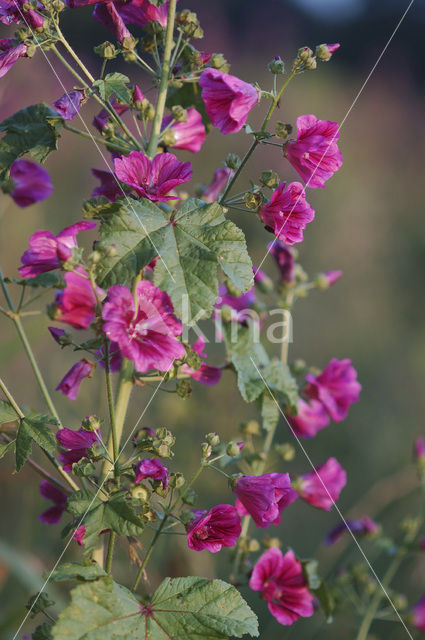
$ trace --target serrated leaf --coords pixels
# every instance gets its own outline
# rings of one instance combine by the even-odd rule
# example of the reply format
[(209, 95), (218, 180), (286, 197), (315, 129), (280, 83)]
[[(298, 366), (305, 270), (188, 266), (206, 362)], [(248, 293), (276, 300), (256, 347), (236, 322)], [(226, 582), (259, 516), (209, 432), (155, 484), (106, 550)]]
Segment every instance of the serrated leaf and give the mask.
[(126, 589), (108, 577), (79, 586), (72, 590), (72, 602), (61, 614), (53, 629), (53, 639), (60, 640), (102, 640), (106, 637), (128, 640), (136, 637), (143, 640), (226, 640), (230, 636), (241, 637), (246, 634), (258, 637), (258, 627), (257, 618), (236, 589), (223, 581), (192, 577), (172, 579), (166, 577), (153, 596), (151, 602), (144, 606)]
[[(265, 369), (261, 372), (267, 383), (268, 388), (272, 391), (274, 395), (280, 394), (284, 398), (285, 402), (290, 408), (295, 415), (297, 411), (299, 393), (298, 392), (298, 387), (295, 379), (292, 375), (288, 366), (280, 361), (275, 359), (274, 358)], [(275, 400), (279, 400), (278, 396)]]
[(15, 421), (19, 419), (16, 412), (13, 408), (8, 402), (4, 401), (0, 401), (0, 424), (2, 424)]
[(6, 132), (0, 142), (0, 162), (1, 172), (3, 176), (14, 160), (29, 152), (37, 162), (44, 162), (49, 153), (57, 148), (57, 141), (62, 124), (62, 120), (56, 111), (43, 102), (23, 109), (0, 123), (0, 131)]
[(31, 414), (20, 421), (20, 423), (16, 439), (16, 471), (19, 472), (25, 463), (31, 453), (33, 440), (42, 448), (50, 453), (54, 453), (56, 448), (56, 442), (53, 434), (47, 424), (57, 424), (57, 422), (53, 417), (37, 414)]
[(119, 495), (111, 497), (108, 501), (104, 502), (98, 497), (85, 490), (81, 490), (72, 494), (68, 500), (67, 507), (71, 514), (82, 521), (86, 528), (84, 536), (84, 550), (86, 555), (89, 555), (91, 551), (99, 546), (100, 542), (99, 536), (102, 531), (111, 529), (121, 536), (140, 536), (144, 528), (144, 524), (133, 508), (133, 504), (122, 496)]
[(115, 244), (116, 256), (103, 259), (99, 266), (99, 284), (104, 287), (129, 281), (158, 254), (162, 256), (155, 265), (154, 282), (158, 287), (168, 292), (178, 316), (187, 324), (211, 315), (218, 293), (217, 266), (221, 267), (224, 272), (241, 291), (246, 291), (252, 284), (252, 264), (247, 252), (244, 234), (238, 227), (224, 217), (223, 210), (217, 203), (208, 203), (194, 199), (188, 199), (171, 220), (168, 214), (149, 201), (128, 199), (122, 202), (119, 213), (95, 214), (101, 221), (99, 249)]
[(269, 431), (274, 428), (277, 424), (279, 419), (280, 412), (279, 411), (279, 407), (275, 400), (266, 389), (262, 394), (260, 399), (261, 407), (261, 411), (262, 425), (265, 430)]
[(257, 328), (254, 323), (249, 322), (247, 327), (237, 323), (231, 322), (223, 324), (223, 334), (225, 341), (227, 357), (234, 367), (236, 371), (239, 391), (246, 402), (251, 402), (257, 399), (263, 392), (265, 388), (265, 384), (261, 377), (260, 373), (269, 362), (268, 356), (263, 346), (258, 340), (258, 333)]
[(65, 563), (57, 567), (53, 572), (48, 574), (49, 580), (56, 582), (67, 580), (72, 580), (91, 581), (96, 580), (100, 577), (108, 575), (97, 563), (93, 562), (92, 563), (85, 565), (74, 563)]
[(107, 101), (113, 94), (119, 100), (127, 104), (130, 102), (130, 94), (129, 90), (125, 85), (130, 82), (129, 78), (123, 74), (117, 72), (113, 72), (106, 75), (104, 79), (97, 80), (92, 84), (99, 92), (99, 94), (102, 99)]

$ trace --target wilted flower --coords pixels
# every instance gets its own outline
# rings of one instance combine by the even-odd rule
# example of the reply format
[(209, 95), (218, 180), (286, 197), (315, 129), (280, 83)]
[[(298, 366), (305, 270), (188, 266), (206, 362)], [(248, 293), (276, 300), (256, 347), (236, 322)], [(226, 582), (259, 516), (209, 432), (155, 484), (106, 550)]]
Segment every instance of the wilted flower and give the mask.
[(240, 515), (244, 515), (248, 513), (251, 515), (256, 525), (261, 528), (268, 528), (271, 524), (278, 525), (281, 520), (281, 512), (297, 498), (297, 493), (293, 490), (288, 473), (268, 473), (260, 476), (243, 476), (237, 479), (233, 490), (238, 499), (236, 506)]
[[(170, 147), (187, 150), (195, 153), (199, 152), (206, 138), (205, 126), (202, 122), (202, 115), (194, 108), (187, 109), (187, 118), (185, 122), (175, 122), (169, 127), (168, 131), (172, 132), (175, 141)], [(163, 119), (162, 128), (167, 128), (173, 120), (173, 116), (169, 116)]]
[(313, 400), (307, 402), (300, 398), (298, 402), (298, 412), (296, 416), (289, 415), (288, 418), (292, 429), (297, 436), (301, 438), (311, 438), (315, 436), (317, 432), (329, 425), (330, 421), (329, 415), (324, 407), (319, 401)]
[(53, 107), (65, 121), (70, 121), (74, 119), (79, 112), (82, 104), (84, 100), (84, 92), (79, 90), (75, 90), (70, 92), (66, 93), (60, 98), (53, 103)]
[(14, 38), (5, 38), (0, 40), (0, 78), (4, 76), (16, 62), (20, 58), (26, 56), (28, 48), (25, 44), (21, 43), (16, 45)]
[(207, 68), (202, 73), (199, 80), (202, 91), (202, 98), (205, 104), (207, 113), (215, 127), (219, 128), (222, 134), (236, 133), (243, 127), (251, 110), (259, 100), (258, 90), (251, 84), (245, 82), (236, 77), (213, 68)]
[[(65, 289), (58, 291), (55, 298), (55, 315), (54, 319), (69, 324), (77, 329), (88, 329), (91, 323), (95, 318), (96, 297), (91, 283), (86, 272), (81, 267), (77, 267), (77, 272), (69, 272), (64, 275), (66, 285)], [(103, 291), (97, 286), (97, 292), (98, 296), (103, 296)]]
[(189, 547), (197, 552), (206, 549), (213, 553), (220, 551), (222, 547), (230, 547), (235, 546), (241, 533), (241, 520), (234, 506), (226, 504), (220, 504), (207, 511), (194, 511), (195, 519), (187, 525), (187, 542)]
[(266, 225), (272, 229), (277, 238), (289, 245), (303, 241), (303, 231), (308, 223), (314, 219), (314, 210), (306, 200), (304, 187), (298, 182), (293, 182), (286, 186), (286, 182), (281, 182), (273, 194), (271, 200), (262, 207), (259, 213), (260, 218)]
[(326, 182), (342, 165), (342, 155), (337, 144), (339, 137), (339, 123), (325, 120), (319, 120), (313, 115), (304, 115), (297, 118), (297, 139), (288, 143), (286, 147), (286, 157), (309, 188), (324, 187)]
[(157, 457), (152, 459), (144, 459), (138, 462), (135, 467), (135, 471), (136, 477), (135, 482), (138, 483), (147, 478), (162, 482), (163, 488), (166, 489), (169, 483), (169, 471), (161, 462)]
[(296, 558), (291, 550), (283, 555), (280, 549), (272, 547), (261, 556), (254, 567), (249, 583), (251, 589), (261, 592), (261, 596), (268, 604), (269, 611), (281, 625), (291, 625), (301, 617), (309, 617), (313, 615), (313, 596), (308, 590), (301, 563)]
[(60, 521), (67, 504), (67, 495), (47, 480), (43, 480), (40, 484), (40, 494), (45, 498), (53, 502), (52, 506), (38, 516), (39, 520), (47, 524), (55, 524)]
[(127, 156), (123, 156), (114, 160), (115, 171), (118, 179), (128, 185), (140, 196), (156, 202), (176, 199), (176, 195), (168, 195), (172, 189), (181, 184), (190, 180), (192, 176), (191, 162), (180, 162), (172, 153), (164, 153), (156, 155), (152, 161), (140, 151), (133, 151)]
[[(33, 29), (37, 29), (43, 27), (45, 20), (45, 18), (33, 8), (31, 8), (31, 4), (22, 0), (0, 0), (0, 21), (7, 26), (13, 23), (19, 23), (22, 21), (27, 25)], [(39, 2), (37, 2), (37, 9), (41, 10), (44, 6)]]
[(328, 412), (332, 419), (337, 422), (344, 420), (347, 416), (350, 405), (358, 401), (361, 389), (361, 385), (357, 380), (357, 373), (349, 359), (341, 360), (334, 358), (329, 363), (319, 375), (315, 376), (311, 374), (306, 374), (306, 379), (308, 383), (305, 389), (306, 395), (310, 398), (320, 401)]
[(340, 494), (346, 483), (346, 472), (341, 466), (335, 458), (329, 458), (326, 462), (307, 474), (300, 476), (296, 481), (294, 485), (301, 498), (315, 507), (329, 511), (338, 499)]
[(277, 239), (276, 239), (267, 245), (268, 250), (275, 260), (280, 272), (282, 283), (287, 284), (292, 284), (296, 280), (295, 271), (295, 261), (291, 249), (287, 247)]
[(32, 278), (38, 275), (58, 268), (72, 256), (72, 251), (77, 245), (76, 236), (81, 231), (92, 229), (96, 226), (96, 222), (92, 221), (82, 221), (66, 228), (58, 234), (56, 236), (49, 231), (40, 230), (33, 234), (29, 240), (29, 249), (22, 254), (21, 261), (23, 266), (19, 268), (20, 275), (25, 278)]
[(122, 44), (127, 38), (131, 39), (132, 37), (130, 32), (126, 26), (122, 17), (117, 9), (117, 5), (112, 0), (107, 2), (100, 2), (95, 5), (93, 12), (93, 17), (113, 32), (120, 44)]
[(59, 459), (62, 464), (65, 471), (70, 472), (72, 471), (72, 465), (81, 459), (87, 456), (88, 449), (93, 446), (96, 442), (100, 440), (100, 430), (94, 431), (88, 431), (81, 428), (78, 430), (74, 430), (67, 428), (61, 428), (56, 434), (56, 438), (61, 447), (67, 450), (59, 454)]
[[(189, 375), (194, 379), (203, 384), (210, 386), (212, 386), (218, 383), (221, 377), (221, 369), (217, 367), (212, 366), (202, 363), (198, 369), (193, 369), (186, 364), (182, 365), (182, 373)], [(200, 336), (193, 345), (192, 349), (202, 358), (206, 358), (207, 354), (204, 352), (205, 342), (204, 338)]]
[(145, 372), (152, 368), (167, 372), (171, 367), (175, 359), (181, 358), (186, 354), (183, 345), (176, 339), (182, 332), (182, 326), (179, 320), (175, 317), (169, 296), (160, 290), (150, 282), (142, 281), (137, 286), (138, 307), (136, 312), (132, 293), (123, 286), (117, 285), (109, 288), (107, 301), (104, 306), (102, 316), (104, 321), (103, 330), (110, 340), (118, 345), (123, 356), (133, 361), (137, 371)]
[(36, 202), (40, 202), (49, 197), (53, 190), (53, 186), (51, 182), (50, 176), (46, 170), (36, 163), (27, 160), (17, 159), (12, 164), (10, 168), (10, 178), (13, 184), (9, 193), (18, 206), (23, 208), (33, 204)]
[(81, 383), (84, 378), (91, 377), (95, 365), (84, 358), (78, 362), (74, 364), (55, 389), (60, 391), (72, 401), (76, 400)]

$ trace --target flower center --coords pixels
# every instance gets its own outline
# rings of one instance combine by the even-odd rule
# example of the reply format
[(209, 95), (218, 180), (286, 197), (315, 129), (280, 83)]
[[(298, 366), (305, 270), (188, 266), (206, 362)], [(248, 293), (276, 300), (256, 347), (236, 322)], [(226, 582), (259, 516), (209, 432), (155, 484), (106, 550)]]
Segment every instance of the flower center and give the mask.
[(209, 534), (208, 529), (206, 526), (201, 526), (196, 532), (196, 536), (198, 539), (203, 540), (207, 539)]

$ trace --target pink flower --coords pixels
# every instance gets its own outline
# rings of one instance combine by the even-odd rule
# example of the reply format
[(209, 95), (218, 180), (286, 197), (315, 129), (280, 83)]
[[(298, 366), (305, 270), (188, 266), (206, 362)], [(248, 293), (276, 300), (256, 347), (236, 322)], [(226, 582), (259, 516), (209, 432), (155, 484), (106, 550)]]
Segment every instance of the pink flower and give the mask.
[(233, 490), (238, 499), (236, 505), (240, 515), (246, 515), (248, 512), (252, 517), (256, 525), (261, 528), (268, 528), (271, 524), (278, 525), (281, 520), (281, 512), (294, 501), (297, 497), (296, 491), (292, 490), (289, 474), (272, 473), (268, 473), (260, 476), (243, 476), (237, 479), (236, 483)]
[(339, 360), (334, 358), (318, 376), (307, 374), (306, 377), (308, 384), (305, 389), (305, 392), (308, 397), (320, 401), (328, 412), (332, 419), (336, 422), (344, 420), (347, 417), (350, 404), (358, 402), (361, 386), (357, 380), (357, 373), (349, 359)]
[(340, 270), (332, 270), (324, 272), (323, 276), (326, 278), (327, 282), (327, 286), (331, 286), (336, 282), (339, 280), (342, 275), (343, 272)]
[[(221, 377), (221, 369), (217, 367), (212, 366), (202, 363), (198, 369), (191, 369), (186, 363), (182, 367), (182, 372), (187, 375), (189, 375), (195, 380), (205, 385), (212, 386), (218, 383)], [(200, 336), (193, 345), (192, 349), (202, 358), (206, 358), (207, 354), (204, 352), (205, 342), (204, 338)]]
[(314, 210), (306, 200), (305, 191), (301, 183), (297, 182), (292, 182), (286, 188), (286, 182), (281, 182), (273, 194), (271, 199), (268, 203), (263, 206), (259, 213), (260, 218), (266, 225), (272, 229), (278, 239), (290, 245), (303, 241), (303, 231), (308, 223), (314, 219)]
[(144, 459), (138, 462), (135, 467), (135, 471), (136, 477), (135, 482), (138, 483), (147, 478), (162, 482), (163, 488), (166, 489), (169, 483), (169, 470), (163, 465), (159, 459), (155, 458), (153, 459)]
[(56, 434), (56, 438), (61, 447), (67, 450), (62, 452), (59, 455), (59, 459), (63, 465), (64, 470), (68, 472), (72, 472), (72, 465), (81, 459), (87, 456), (88, 449), (93, 446), (96, 442), (100, 440), (100, 430), (94, 431), (87, 431), (81, 428), (78, 430), (74, 430), (67, 428), (61, 428)]
[(86, 525), (80, 525), (74, 532), (72, 538), (76, 541), (79, 546), (83, 546), (85, 545), (84, 538), (86, 531)]
[(9, 193), (18, 206), (23, 208), (33, 204), (36, 202), (40, 202), (49, 197), (53, 190), (53, 186), (48, 172), (38, 164), (27, 160), (19, 159), (13, 162), (10, 168), (10, 177), (14, 185)]
[(104, 322), (103, 330), (111, 341), (117, 343), (123, 356), (133, 361), (137, 371), (145, 372), (152, 368), (167, 372), (171, 367), (175, 359), (181, 358), (186, 354), (183, 345), (176, 339), (182, 332), (181, 322), (174, 316), (172, 305), (168, 295), (160, 290), (149, 281), (141, 281), (137, 287), (138, 307), (136, 315), (133, 297), (130, 291), (121, 285), (112, 286), (108, 291), (108, 297), (103, 309), (102, 315)]
[(300, 398), (298, 402), (298, 412), (296, 416), (287, 416), (293, 431), (299, 438), (311, 438), (315, 436), (317, 432), (329, 425), (330, 421), (329, 415), (324, 407), (319, 401), (311, 400), (309, 403)]
[(101, 196), (106, 197), (109, 201), (114, 202), (116, 199), (124, 194), (123, 190), (114, 174), (108, 171), (100, 170), (93, 168), (92, 173), (96, 178), (100, 180), (100, 185), (94, 189), (91, 195), (92, 197)]
[(79, 112), (82, 104), (84, 100), (84, 92), (80, 90), (75, 90), (70, 92), (66, 93), (60, 98), (53, 103), (53, 107), (65, 121), (70, 121), (74, 119)]
[(282, 284), (292, 284), (296, 280), (295, 269), (295, 261), (291, 249), (287, 247), (276, 239), (267, 245), (268, 250), (275, 260), (280, 272)]
[[(13, 23), (18, 23), (22, 21), (27, 25), (33, 29), (42, 28), (46, 19), (31, 7), (31, 5), (22, 0), (0, 0), (0, 21), (7, 26)], [(43, 9), (43, 5), (39, 2), (37, 2), (37, 8), (39, 11)]]
[(66, 508), (67, 502), (67, 495), (47, 480), (43, 480), (40, 484), (40, 494), (45, 498), (53, 502), (52, 506), (38, 516), (39, 520), (47, 524), (55, 524), (60, 521), (62, 515)]
[(12, 38), (6, 38), (4, 39), (0, 39), (0, 78), (4, 76), (17, 61), (20, 57), (25, 57), (27, 53), (27, 45), (22, 43), (15, 46), (15, 40)]
[(216, 201), (224, 190), (228, 180), (230, 174), (232, 173), (230, 169), (226, 168), (222, 168), (215, 170), (213, 179), (209, 186), (205, 190), (202, 195), (202, 199), (208, 202), (212, 202)]
[(92, 229), (97, 225), (92, 221), (82, 221), (68, 227), (55, 236), (49, 231), (40, 230), (33, 234), (29, 240), (29, 249), (22, 254), (21, 261), (23, 266), (19, 268), (20, 275), (24, 278), (32, 278), (38, 275), (58, 268), (72, 256), (73, 250), (77, 245), (76, 236), (81, 231)]
[(128, 2), (122, 0), (116, 3), (118, 11), (126, 23), (133, 24), (143, 27), (152, 22), (158, 22), (162, 27), (166, 27), (168, 20), (168, 16), (169, 4), (168, 0), (159, 6), (156, 6), (149, 1), (151, 0), (131, 0)]
[[(171, 146), (175, 148), (187, 150), (195, 153), (199, 152), (206, 138), (205, 126), (202, 122), (201, 114), (194, 108), (189, 108), (187, 111), (187, 118), (186, 122), (176, 122), (169, 127), (169, 131), (174, 132), (175, 141)], [(172, 122), (173, 118), (171, 115), (163, 119), (162, 128), (166, 127)]]
[(340, 43), (336, 43), (332, 44), (321, 44), (316, 47), (316, 57), (322, 61), (328, 62), (332, 57), (332, 56), (340, 47)]
[(228, 134), (240, 131), (247, 119), (249, 113), (259, 100), (258, 90), (252, 85), (214, 68), (207, 68), (202, 73), (199, 80), (199, 84), (202, 88), (202, 98), (205, 104), (207, 113), (215, 127), (219, 128), (222, 134)]
[(142, 91), (138, 85), (134, 85), (132, 96), (133, 104), (134, 102), (137, 106), (137, 103), (141, 103), (145, 98), (145, 96)]
[(346, 484), (346, 472), (341, 466), (335, 458), (329, 458), (325, 463), (314, 470), (298, 478), (295, 484), (300, 497), (307, 502), (318, 508), (330, 511), (333, 505), (339, 498), (340, 493)]
[(325, 187), (325, 182), (342, 166), (342, 155), (337, 145), (337, 141), (339, 137), (339, 123), (325, 120), (319, 120), (313, 115), (304, 115), (297, 118), (297, 139), (288, 143), (286, 147), (286, 157), (309, 188)]
[(342, 522), (333, 528), (327, 535), (325, 539), (325, 545), (333, 545), (345, 532), (349, 531), (358, 537), (376, 534), (379, 530), (379, 525), (368, 517), (366, 516), (356, 520), (347, 520), (346, 522)]
[(414, 459), (418, 461), (425, 461), (425, 437), (421, 436), (417, 438), (416, 439), (414, 443)]
[[(91, 323), (95, 318), (95, 314), (96, 298), (90, 281), (87, 274), (83, 269), (79, 267), (77, 272), (69, 272), (64, 275), (66, 285), (65, 289), (58, 291), (56, 295), (55, 302), (56, 307), (55, 314), (55, 320), (67, 323), (77, 329), (88, 329)], [(98, 296), (102, 296), (104, 292), (97, 286)]]
[(291, 625), (301, 617), (309, 617), (313, 615), (313, 597), (308, 590), (301, 563), (290, 549), (284, 556), (279, 548), (273, 547), (263, 553), (254, 567), (249, 583), (251, 589), (261, 592), (261, 596), (268, 604), (269, 611), (279, 623), (286, 626)]
[(85, 359), (83, 359), (73, 365), (55, 389), (60, 391), (71, 400), (75, 402), (82, 380), (87, 377), (91, 377), (92, 373), (95, 368), (94, 364)]
[(106, 2), (100, 2), (95, 5), (92, 16), (97, 20), (112, 31), (120, 44), (122, 44), (127, 38), (130, 39), (132, 38), (131, 34), (127, 27), (114, 2), (110, 1)]
[(413, 618), (412, 621), (414, 626), (421, 631), (425, 631), (425, 594), (419, 601), (412, 609)]
[(219, 504), (208, 511), (195, 511), (195, 519), (187, 525), (187, 541), (189, 548), (198, 551), (206, 549), (213, 553), (220, 551), (222, 547), (231, 547), (236, 545), (237, 541), (241, 534), (241, 520), (236, 510), (232, 505), (224, 504)]
[(190, 180), (192, 176), (191, 162), (179, 162), (175, 155), (168, 153), (158, 154), (152, 161), (140, 151), (132, 151), (128, 157), (122, 156), (114, 160), (115, 171), (118, 179), (131, 187), (140, 196), (156, 202), (176, 199), (176, 195), (167, 195), (175, 187)]
[(251, 306), (257, 301), (257, 298), (254, 287), (239, 296), (235, 296), (229, 293), (225, 284), (219, 286), (219, 291), (218, 289), (219, 296), (216, 301), (215, 306), (216, 309), (220, 309), (224, 306), (230, 307), (232, 310), (232, 321), (238, 322), (242, 324), (246, 322), (248, 319), (253, 317)]

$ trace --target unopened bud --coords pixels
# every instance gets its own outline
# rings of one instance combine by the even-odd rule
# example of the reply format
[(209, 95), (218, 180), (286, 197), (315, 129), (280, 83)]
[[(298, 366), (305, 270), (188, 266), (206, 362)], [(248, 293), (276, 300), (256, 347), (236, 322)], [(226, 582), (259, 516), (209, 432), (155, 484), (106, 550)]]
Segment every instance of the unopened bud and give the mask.
[(105, 59), (113, 59), (119, 54), (114, 44), (108, 41), (107, 41), (95, 47), (94, 48), (95, 53)]
[(52, 5), (53, 9), (58, 13), (62, 12), (65, 8), (66, 5), (65, 4), (62, 0), (53, 0)]
[(245, 423), (241, 423), (239, 428), (242, 433), (252, 435), (259, 435), (260, 433), (260, 426), (258, 422), (254, 420), (252, 420)]
[(231, 457), (239, 457), (241, 450), (241, 449), (237, 443), (231, 442), (227, 445), (226, 450), (226, 454)]
[(186, 357), (186, 363), (191, 369), (198, 370), (200, 367), (202, 363), (201, 358), (197, 352), (193, 350), (190, 350)]
[(251, 552), (256, 552), (260, 549), (260, 545), (258, 540), (253, 538), (248, 541), (248, 551)]
[(183, 108), (183, 107), (179, 105), (176, 105), (171, 108), (171, 112), (174, 119), (178, 122), (187, 122), (188, 114), (187, 110)]
[(212, 450), (212, 449), (211, 445), (205, 442), (206, 443), (202, 443), (201, 446), (202, 457), (204, 460), (211, 456)]
[(138, 500), (143, 503), (149, 502), (150, 498), (150, 491), (143, 485), (137, 485), (131, 489), (131, 495), (133, 498)]
[(182, 501), (186, 504), (190, 505), (191, 506), (195, 505), (197, 498), (197, 494), (192, 490), (188, 490), (182, 498)]
[(224, 72), (228, 71), (230, 67), (227, 61), (222, 54), (214, 54), (211, 58), (210, 60), (211, 66)]
[(97, 431), (101, 426), (103, 422), (101, 419), (100, 419), (95, 415), (89, 415), (91, 416), (86, 416), (82, 421), (81, 423), (83, 430), (88, 431)]
[(315, 57), (311, 57), (307, 59), (304, 64), (304, 68), (307, 70), (315, 70), (317, 67), (317, 61)]
[(172, 456), (171, 450), (169, 446), (165, 444), (161, 444), (157, 447), (155, 447), (155, 452), (159, 457), (166, 458), (171, 458)]
[(225, 161), (226, 167), (232, 170), (237, 170), (239, 167), (241, 163), (241, 159), (240, 158), (237, 154), (229, 153), (227, 156)]
[(112, 244), (105, 248), (104, 253), (105, 257), (109, 258), (113, 258), (117, 256), (117, 249), (115, 244)]
[(322, 61), (326, 62), (330, 60), (337, 49), (339, 49), (340, 45), (338, 42), (333, 44), (322, 44), (317, 46), (315, 52), (316, 58)]
[(261, 192), (246, 192), (243, 197), (245, 205), (248, 209), (253, 210), (257, 210), (261, 206), (263, 202), (263, 198)]
[(205, 438), (207, 443), (213, 447), (218, 446), (220, 443), (220, 438), (218, 434), (214, 432), (206, 434)]
[(305, 63), (307, 60), (313, 56), (313, 51), (308, 47), (302, 47), (298, 50), (298, 54), (297, 56), (299, 60)]
[(176, 390), (177, 394), (179, 397), (184, 399), (190, 397), (190, 396), (192, 392), (192, 387), (188, 379), (181, 379), (177, 381), (176, 386)]
[(153, 105), (146, 98), (141, 102), (142, 107), (141, 112), (144, 119), (148, 122), (149, 122), (153, 121), (155, 113), (155, 109)]
[(268, 63), (268, 68), (271, 73), (276, 74), (284, 74), (285, 70), (285, 66), (284, 63), (280, 57), (281, 56), (276, 56), (275, 58)]
[(414, 443), (414, 460), (422, 466), (425, 466), (425, 437), (421, 436), (417, 438), (416, 439)]
[(260, 182), (265, 186), (273, 189), (277, 187), (280, 182), (280, 179), (277, 173), (271, 170), (266, 170), (261, 173), (261, 175)]
[(267, 535), (263, 538), (262, 543), (265, 548), (271, 548), (275, 547), (278, 548), (282, 547), (280, 539), (276, 537), (271, 537)]
[(284, 461), (292, 461), (295, 457), (295, 450), (294, 446), (289, 443), (285, 443), (283, 444), (279, 444), (275, 445), (275, 449), (277, 453), (281, 456)]
[(94, 265), (98, 264), (101, 260), (102, 259), (102, 255), (99, 251), (95, 250), (88, 256), (88, 262), (93, 265)]
[(176, 135), (174, 131), (171, 129), (169, 129), (163, 133), (161, 139), (162, 143), (167, 147), (171, 147), (175, 145), (177, 141)]
[(173, 488), (177, 488), (178, 489), (183, 487), (185, 483), (185, 479), (183, 475), (181, 473), (177, 472), (178, 473), (174, 473), (170, 474), (169, 486)]
[(275, 135), (280, 138), (285, 139), (290, 135), (291, 135), (293, 128), (291, 124), (285, 123), (279, 121), (276, 123), (275, 130)]
[(126, 62), (131, 63), (136, 62), (137, 58), (137, 57), (133, 50), (124, 50), (122, 53), (123, 57)]
[(156, 431), (156, 437), (160, 440), (165, 444), (172, 446), (175, 444), (175, 436), (172, 434), (173, 433), (163, 426)]

